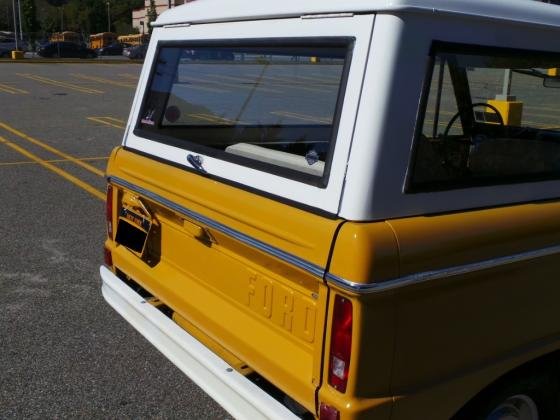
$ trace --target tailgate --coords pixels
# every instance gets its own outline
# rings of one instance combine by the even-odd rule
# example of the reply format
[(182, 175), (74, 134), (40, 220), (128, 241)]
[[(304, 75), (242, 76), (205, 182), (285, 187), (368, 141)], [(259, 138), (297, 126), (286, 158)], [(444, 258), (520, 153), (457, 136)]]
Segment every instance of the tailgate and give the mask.
[(139, 155), (119, 148), (111, 158), (108, 169), (109, 180), (115, 189), (113, 219), (119, 240), (126, 243), (126, 230), (117, 224), (118, 215), (123, 216), (136, 203), (146, 208), (133, 210), (145, 214), (151, 223), (145, 244), (137, 252), (108, 240), (116, 270), (131, 278), (170, 308), (177, 323), (230, 361), (239, 361), (237, 368), (241, 371), (254, 370), (309, 410), (315, 412), (315, 390), (320, 385), (323, 335), (327, 304), (327, 288), (322, 279), (332, 241), (340, 220), (327, 218)]

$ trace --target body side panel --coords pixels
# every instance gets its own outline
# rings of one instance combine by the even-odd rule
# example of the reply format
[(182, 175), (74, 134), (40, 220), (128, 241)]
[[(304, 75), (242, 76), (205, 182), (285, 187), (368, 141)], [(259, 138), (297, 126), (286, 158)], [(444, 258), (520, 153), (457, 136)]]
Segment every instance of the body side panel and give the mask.
[[(501, 375), (523, 363), (548, 352), (558, 349), (560, 337), (558, 295), (560, 291), (558, 253), (400, 288), (393, 289), (396, 306), (396, 336), (392, 391), (395, 396), (410, 396), (395, 404), (403, 419), (415, 409), (428, 409), (443, 389), (451, 396), (447, 404), (441, 404), (441, 418), (456, 411), (473, 396)], [(447, 267), (524, 252), (556, 245), (560, 234), (560, 205), (557, 201), (427, 217), (419, 217), (390, 221), (399, 243), (401, 275)], [(446, 390), (456, 388), (455, 394)]]
[[(560, 308), (557, 303), (557, 296), (560, 292), (558, 254), (554, 253), (523, 260), (508, 262), (485, 269), (448, 276), (365, 294), (341, 289), (331, 283), (331, 292), (349, 296), (353, 301), (360, 327), (352, 334), (356, 357), (351, 364), (350, 394), (364, 398), (393, 395), (395, 399), (395, 418), (405, 419), (422, 412), (434, 419), (445, 419), (457, 411), (471, 398), (500, 376), (523, 363), (560, 348)], [(335, 246), (329, 272), (358, 284), (379, 283), (424, 272), (431, 272), (556, 246), (560, 235), (560, 204), (556, 201), (542, 203), (392, 220), (387, 222), (367, 223), (346, 222), (340, 229)], [(383, 388), (387, 381), (389, 376), (391, 385)]]

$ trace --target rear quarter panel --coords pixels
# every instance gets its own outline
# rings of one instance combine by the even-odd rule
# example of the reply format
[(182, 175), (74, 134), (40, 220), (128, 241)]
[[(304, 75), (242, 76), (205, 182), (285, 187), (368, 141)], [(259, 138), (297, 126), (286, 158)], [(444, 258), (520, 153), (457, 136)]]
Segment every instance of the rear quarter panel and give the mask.
[[(432, 413), (434, 419), (449, 417), (473, 396), (499, 376), (527, 361), (558, 348), (560, 328), (560, 308), (558, 304), (560, 265), (557, 247), (560, 230), (560, 204), (555, 201), (451, 214), (411, 218), (390, 221), (399, 243), (401, 276), (439, 270), (444, 274), (448, 269), (481, 262), (502, 261), (494, 267), (443, 276), (438, 279), (393, 290), (396, 307), (396, 335), (392, 390), (397, 399), (394, 415), (398, 419), (410, 418), (419, 409)], [(553, 247), (551, 254), (529, 259), (521, 258), (524, 254)], [(519, 257), (510, 261), (502, 259), (509, 256)]]

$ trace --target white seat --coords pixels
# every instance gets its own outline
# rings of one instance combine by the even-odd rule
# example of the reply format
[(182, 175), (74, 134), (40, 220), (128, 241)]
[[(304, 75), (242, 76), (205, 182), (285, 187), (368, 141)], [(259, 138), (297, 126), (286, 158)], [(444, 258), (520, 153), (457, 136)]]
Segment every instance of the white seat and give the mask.
[(295, 155), (290, 153), (275, 150), (247, 143), (237, 143), (226, 148), (225, 151), (232, 154), (275, 165), (291, 169), (315, 176), (322, 176), (324, 172), (324, 161), (317, 161), (310, 165), (304, 156)]

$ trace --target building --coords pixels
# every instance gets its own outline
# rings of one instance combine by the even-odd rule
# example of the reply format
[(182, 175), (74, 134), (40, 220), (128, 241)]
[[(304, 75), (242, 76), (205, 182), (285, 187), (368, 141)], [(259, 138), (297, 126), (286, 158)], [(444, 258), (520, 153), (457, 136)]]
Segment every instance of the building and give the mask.
[[(137, 29), (141, 33), (148, 32), (148, 23), (147, 12), (149, 8), (150, 4), (150, 0), (144, 0), (144, 7), (140, 8), (134, 9), (132, 13), (132, 26)], [(156, 0), (154, 1), (156, 8), (157, 14), (158, 16), (163, 12), (168, 9), (194, 0)]]

